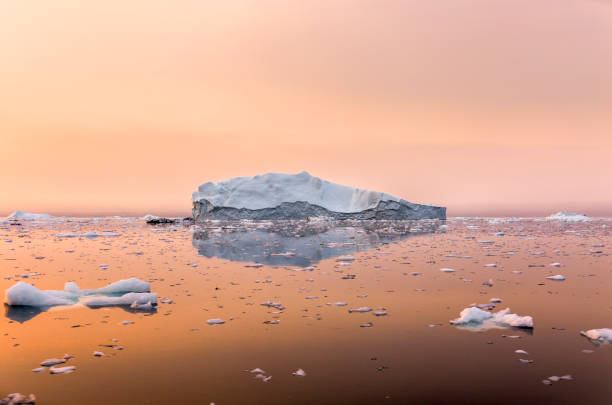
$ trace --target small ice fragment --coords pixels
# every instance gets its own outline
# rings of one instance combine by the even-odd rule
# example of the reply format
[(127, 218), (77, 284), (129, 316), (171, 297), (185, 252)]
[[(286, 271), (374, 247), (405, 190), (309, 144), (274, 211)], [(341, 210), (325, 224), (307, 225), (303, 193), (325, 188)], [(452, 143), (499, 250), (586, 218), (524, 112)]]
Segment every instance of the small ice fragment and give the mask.
[(51, 359), (47, 359), (40, 363), (41, 366), (46, 367), (50, 367), (55, 365), (62, 364), (66, 362), (66, 359), (61, 359), (53, 358)]
[(550, 280), (560, 281), (564, 281), (566, 278), (562, 275), (559, 274), (557, 275), (545, 277)]
[(119, 324), (123, 325), (127, 325), (134, 324), (134, 321), (123, 321)]
[(49, 370), (51, 375), (52, 374), (65, 374), (72, 373), (76, 368), (76, 366), (66, 366), (64, 367), (51, 367)]
[(552, 381), (553, 382), (558, 382), (560, 379), (560, 377), (556, 376), (551, 376), (547, 378), (549, 379), (548, 380)]
[(353, 309), (349, 309), (348, 311), (349, 313), (356, 312), (368, 312), (372, 311), (372, 309), (368, 307), (358, 307), (360, 308)]
[(542, 383), (546, 385), (552, 385), (552, 382), (549, 380), (545, 379), (541, 381), (543, 382)]
[(492, 303), (501, 303), (502, 301), (502, 299), (498, 298), (491, 298), (490, 301)]
[(440, 271), (447, 273), (451, 273), (455, 272), (455, 270), (450, 268), (441, 268)]
[(548, 266), (557, 267), (561, 267), (561, 263), (555, 262), (556, 263), (552, 263)]
[(524, 350), (520, 349), (517, 350), (515, 350), (515, 353), (520, 354), (527, 354), (529, 353)]
[(495, 284), (494, 283), (492, 279), (489, 279), (489, 280), (482, 283), (482, 285), (483, 285), (491, 287)]
[(207, 320), (207, 324), (210, 325), (214, 325), (223, 324), (226, 322), (223, 320), (218, 318), (215, 318)]
[(100, 351), (94, 351), (93, 354), (94, 357), (100, 357), (104, 356), (104, 353)]
[(344, 306), (348, 305), (347, 302), (336, 302), (334, 303), (327, 303), (327, 305), (332, 306)]
[(336, 259), (336, 261), (342, 262), (353, 261), (356, 259), (352, 256), (341, 256)]
[(612, 329), (608, 328), (603, 328), (599, 329), (593, 329), (585, 331), (581, 331), (580, 334), (590, 339), (599, 343), (612, 343)]
[(37, 373), (41, 372), (45, 370), (45, 367), (38, 367), (40, 368), (35, 368), (30, 371)]
[(306, 376), (306, 374), (304, 370), (300, 368), (299, 369), (292, 373), (292, 375), (302, 377)]
[(265, 371), (260, 368), (256, 368), (251, 370), (250, 369), (250, 373), (259, 374), (265, 374)]
[(519, 359), (520, 362), (525, 363), (533, 363), (533, 360), (523, 359)]
[(360, 327), (365, 328), (373, 327), (373, 323), (369, 322), (366, 323), (362, 324), (361, 323)]
[(385, 311), (375, 311), (374, 310), (373, 315), (378, 316), (386, 316), (387, 314), (387, 312)]

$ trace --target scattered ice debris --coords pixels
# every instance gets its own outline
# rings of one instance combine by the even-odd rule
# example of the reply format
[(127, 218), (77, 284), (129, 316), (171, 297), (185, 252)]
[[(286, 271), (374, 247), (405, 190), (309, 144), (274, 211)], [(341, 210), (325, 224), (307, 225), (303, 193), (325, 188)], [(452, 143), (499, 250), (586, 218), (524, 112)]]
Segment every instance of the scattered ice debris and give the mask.
[(129, 325), (134, 324), (134, 321), (123, 321), (119, 323), (122, 325)]
[(485, 264), (485, 267), (492, 268), (497, 267), (497, 264), (495, 263), (491, 263), (489, 264)]
[(549, 264), (549, 266), (556, 267), (560, 267), (562, 266), (561, 263), (556, 262), (554, 263)]
[(521, 316), (511, 313), (509, 308), (495, 313), (486, 312), (476, 307), (469, 307), (461, 311), (460, 317), (450, 321), (451, 324), (458, 325), (477, 327), (480, 329), (485, 329), (493, 327), (508, 327), (529, 328), (533, 328), (533, 320), (531, 316)]
[(254, 378), (263, 380), (261, 381), (264, 382), (269, 382), (272, 378), (272, 376), (266, 376), (262, 374), (256, 374)]
[(250, 373), (259, 374), (265, 374), (265, 371), (260, 368), (256, 368), (251, 370), (250, 369)]
[(306, 376), (306, 372), (303, 369), (299, 368), (299, 369), (292, 373), (292, 375), (302, 377)]
[(173, 302), (173, 300), (171, 299), (160, 299), (160, 302), (166, 304), (172, 304)]
[(94, 351), (93, 354), (94, 357), (100, 357), (104, 356), (104, 353), (100, 351)]
[(337, 302), (333, 303), (327, 303), (328, 306), (346, 306), (349, 304), (346, 302)]
[(534, 362), (533, 360), (527, 359), (522, 359), (522, 358), (518, 360), (522, 363), (527, 363), (529, 364)]
[(283, 310), (285, 309), (281, 303), (280, 302), (276, 303), (276, 302), (267, 301), (265, 302), (260, 304), (260, 305), (270, 307), (272, 307), (282, 311)]
[(562, 275), (558, 274), (559, 275), (555, 275), (546, 277), (547, 279), (557, 281), (563, 281), (567, 279)]
[(349, 313), (356, 312), (362, 312), (360, 313), (368, 312), (372, 311), (372, 309), (368, 307), (358, 307), (360, 308), (353, 309), (349, 309), (348, 311)]
[(373, 323), (369, 322), (363, 324), (361, 324), (360, 327), (364, 328), (368, 328), (373, 327)]
[(492, 279), (489, 279), (489, 280), (482, 283), (482, 285), (483, 285), (491, 287), (495, 284), (494, 283)]
[(375, 311), (374, 310), (373, 315), (378, 316), (386, 316), (387, 314), (387, 312), (385, 311)]
[(492, 303), (501, 303), (502, 301), (502, 299), (498, 298), (491, 298), (490, 301)]
[(524, 350), (520, 349), (517, 350), (515, 350), (515, 353), (520, 354), (527, 354), (529, 353)]
[(24, 394), (18, 393), (13, 393), (8, 395), (4, 398), (0, 399), (0, 405), (32, 405), (36, 403), (36, 398), (34, 394), (30, 394), (26, 397)]
[(72, 373), (76, 368), (76, 366), (66, 366), (64, 367), (50, 367), (49, 372), (50, 370), (50, 374), (65, 374)]
[(210, 325), (216, 325), (223, 324), (226, 322), (223, 320), (218, 318), (215, 318), (207, 320), (207, 324)]
[(612, 329), (608, 328), (602, 328), (600, 329), (593, 329), (585, 331), (581, 331), (580, 334), (595, 342), (600, 343), (607, 343), (612, 344)]
[(551, 376), (546, 379), (542, 380), (543, 383), (547, 385), (551, 385), (553, 382), (557, 382), (563, 380), (569, 381), (574, 379), (573, 378), (571, 375), (564, 375), (562, 376)]
[(267, 320), (263, 322), (264, 324), (271, 325), (276, 325), (280, 323), (281, 322), (277, 319), (275, 320)]
[(441, 268), (440, 271), (447, 273), (451, 273), (455, 272), (455, 270), (450, 268)]
[(32, 372), (37, 373), (41, 372), (45, 370), (45, 367), (37, 367), (39, 368), (35, 368), (31, 370)]
[(584, 222), (591, 221), (591, 218), (583, 214), (579, 214), (560, 211), (562, 212), (555, 213), (545, 218), (548, 220), (556, 220), (570, 222)]

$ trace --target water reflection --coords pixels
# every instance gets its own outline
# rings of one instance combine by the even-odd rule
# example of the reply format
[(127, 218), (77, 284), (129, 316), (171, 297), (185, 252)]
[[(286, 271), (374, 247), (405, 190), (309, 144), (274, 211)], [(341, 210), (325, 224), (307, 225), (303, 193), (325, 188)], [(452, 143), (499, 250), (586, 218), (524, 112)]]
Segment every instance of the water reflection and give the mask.
[(41, 313), (46, 311), (51, 307), (41, 307), (19, 306), (11, 306), (7, 304), (4, 304), (5, 310), (5, 316), (13, 321), (17, 322), (22, 323), (26, 322), (32, 319)]
[(213, 223), (201, 225), (193, 235), (192, 243), (199, 255), (211, 258), (215, 257), (237, 262), (245, 262), (276, 266), (289, 266), (308, 267), (322, 260), (368, 250), (381, 245), (398, 242), (411, 236), (437, 232), (444, 222), (436, 220), (406, 221), (330, 221), (324, 220), (306, 221), (240, 222)]

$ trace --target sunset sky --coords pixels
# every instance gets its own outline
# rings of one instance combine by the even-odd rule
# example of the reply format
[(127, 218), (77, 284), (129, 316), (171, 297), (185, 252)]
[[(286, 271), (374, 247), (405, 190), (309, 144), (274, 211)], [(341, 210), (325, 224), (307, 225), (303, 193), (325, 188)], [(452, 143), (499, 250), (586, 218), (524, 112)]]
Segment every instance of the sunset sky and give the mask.
[(448, 206), (449, 215), (543, 215), (565, 209), (601, 217), (612, 215), (612, 0), (482, 0), (406, 1), (380, 0), (124, 1), (40, 0), (36, 2), (0, 0), (0, 217), (17, 209), (58, 214), (189, 214), (191, 193), (200, 183), (272, 171), (295, 173), (303, 170), (337, 183), (388, 192), (414, 202)]

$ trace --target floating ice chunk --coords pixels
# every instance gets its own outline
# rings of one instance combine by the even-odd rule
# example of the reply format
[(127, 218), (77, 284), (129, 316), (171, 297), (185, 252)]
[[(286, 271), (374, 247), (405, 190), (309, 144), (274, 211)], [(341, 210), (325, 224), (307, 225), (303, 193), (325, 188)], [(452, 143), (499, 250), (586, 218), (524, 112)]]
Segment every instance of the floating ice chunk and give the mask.
[(520, 349), (517, 350), (515, 350), (515, 353), (520, 354), (527, 354), (529, 353), (524, 350)]
[(136, 303), (138, 302), (133, 302), (130, 306), (131, 309), (146, 310), (153, 310), (154, 308), (153, 304), (149, 300), (149, 302), (142, 304)]
[(561, 267), (561, 263), (556, 262), (554, 263), (549, 264), (549, 266), (556, 267)]
[(303, 369), (299, 368), (299, 369), (292, 373), (292, 375), (302, 377), (306, 376), (306, 372)]
[(0, 405), (34, 405), (36, 402), (36, 398), (34, 394), (30, 394), (26, 397), (24, 394), (18, 393), (13, 393), (0, 400)]
[(337, 258), (336, 261), (343, 262), (350, 262), (355, 260), (356, 259), (352, 256), (341, 256)]
[(482, 285), (483, 285), (491, 287), (495, 284), (494, 283), (492, 279), (489, 279), (489, 280), (482, 283)]
[(90, 231), (92, 232), (87, 232), (80, 235), (86, 238), (109, 237), (117, 237), (120, 235), (119, 234), (111, 232), (107, 232), (101, 233)]
[(492, 327), (499, 326), (525, 328), (533, 328), (533, 320), (531, 316), (521, 316), (511, 313), (509, 308), (495, 313), (490, 313), (475, 307), (469, 307), (461, 311), (460, 317), (450, 321), (451, 324), (458, 325)]
[(75, 293), (79, 292), (80, 289), (78, 285), (74, 282), (66, 282), (65, 284), (64, 291), (68, 292)]
[(559, 275), (550, 276), (546, 277), (547, 279), (557, 281), (564, 281), (566, 279), (563, 275), (557, 274)]
[(349, 304), (346, 302), (336, 302), (334, 303), (327, 303), (327, 305), (332, 306), (345, 306)]
[(455, 272), (455, 270), (450, 268), (441, 268), (440, 271), (443, 272), (447, 273), (451, 273)]
[(93, 354), (94, 357), (100, 357), (104, 356), (104, 353), (100, 351), (94, 351)]
[(49, 370), (51, 375), (52, 374), (65, 374), (72, 373), (76, 368), (76, 366), (66, 366), (64, 367), (51, 367)]
[(349, 313), (356, 312), (362, 312), (360, 313), (368, 312), (372, 311), (372, 309), (368, 307), (362, 307), (354, 309), (349, 309), (348, 311)]
[(612, 343), (612, 329), (608, 328), (603, 328), (599, 329), (593, 329), (579, 332), (584, 336), (594, 341), (601, 343)]
[(259, 374), (265, 374), (265, 371), (260, 368), (256, 368), (251, 370), (250, 369), (250, 373)]
[(48, 367), (56, 365), (65, 363), (66, 361), (66, 359), (62, 359), (52, 358), (51, 359), (47, 359), (40, 363), (40, 365), (44, 367)]
[(134, 324), (134, 321), (123, 321), (119, 323), (122, 325), (129, 325)]
[(247, 264), (243, 267), (252, 268), (259, 268), (263, 267), (263, 264), (256, 263), (254, 264)]
[(368, 328), (373, 327), (373, 323), (369, 322), (363, 324), (361, 324), (360, 327), (364, 328)]
[(62, 291), (46, 290), (40, 290), (29, 284), (22, 282), (17, 283), (5, 291), (5, 303), (11, 306), (22, 306), (45, 307), (63, 305), (71, 305), (75, 303), (76, 297), (72, 294)]
[(498, 298), (491, 298), (490, 301), (492, 303), (501, 303), (502, 301), (502, 299)]
[(95, 297), (84, 302), (85, 305), (89, 307), (123, 306), (130, 306), (134, 304), (139, 305), (146, 304), (157, 305), (157, 293), (140, 293), (132, 292), (116, 297)]
[(373, 315), (378, 316), (386, 316), (387, 314), (387, 312), (385, 311), (375, 311), (374, 310)]
[(545, 218), (548, 220), (557, 220), (569, 222), (584, 222), (591, 221), (591, 218), (583, 214), (579, 214), (562, 211), (551, 215)]
[(207, 324), (210, 325), (214, 325), (223, 324), (226, 322), (223, 320), (218, 318), (215, 318), (207, 320)]
[(256, 374), (254, 378), (263, 380), (261, 381), (264, 382), (269, 382), (272, 378), (272, 376), (266, 376), (262, 374)]
[(146, 293), (150, 292), (150, 283), (140, 280), (136, 278), (132, 278), (128, 279), (125, 279), (112, 283), (105, 287), (89, 290), (83, 290), (83, 294), (87, 295), (98, 294), (111, 294), (134, 293)]
[(45, 370), (45, 367), (37, 367), (39, 368), (35, 368), (31, 370), (32, 372), (37, 373), (41, 372)]

